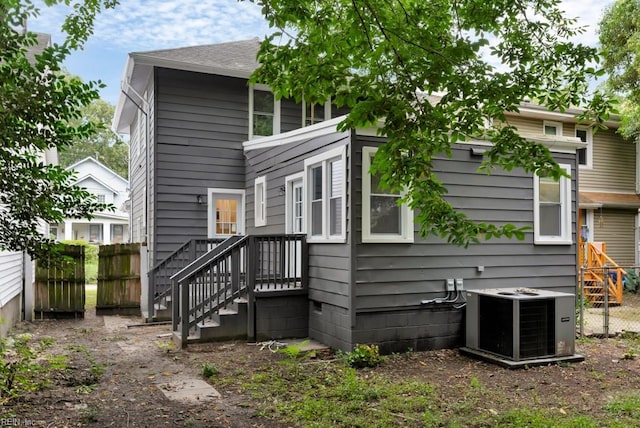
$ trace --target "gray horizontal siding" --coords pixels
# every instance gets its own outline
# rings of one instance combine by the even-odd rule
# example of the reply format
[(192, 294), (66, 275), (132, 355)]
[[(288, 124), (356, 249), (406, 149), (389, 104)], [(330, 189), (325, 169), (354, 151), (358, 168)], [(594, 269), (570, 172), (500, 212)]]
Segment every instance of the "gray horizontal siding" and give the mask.
[[(355, 309), (360, 312), (421, 307), (419, 301), (445, 295), (445, 279), (450, 278), (464, 278), (466, 289), (513, 286), (565, 289), (575, 287), (576, 275), (576, 245), (534, 245), (532, 228), (523, 241), (503, 238), (485, 241), (467, 248), (456, 247), (437, 237), (421, 238), (417, 236), (414, 244), (363, 244), (361, 240), (361, 180), (362, 146), (376, 146), (384, 141), (379, 138), (359, 136), (354, 148), (354, 199), (356, 207), (355, 240)], [(447, 200), (474, 220), (503, 224), (510, 223), (519, 226), (533, 226), (533, 177), (520, 170), (511, 172), (497, 171), (489, 176), (477, 172), (479, 161), (469, 155), (469, 146), (454, 147), (452, 159), (444, 158), (434, 161), (435, 172), (448, 189)], [(573, 199), (575, 200), (575, 166), (572, 155), (558, 154), (557, 161), (571, 164), (573, 169)], [(575, 239), (575, 204), (573, 204), (573, 229)], [(479, 273), (478, 266), (482, 266), (485, 270)]]
[(190, 238), (207, 236), (207, 210), (212, 208), (197, 204), (196, 195), (206, 196), (208, 188), (243, 189), (245, 184), (244, 160), (242, 146), (248, 135), (248, 102), (246, 81), (242, 79), (156, 68), (155, 163), (155, 262), (161, 260)]
[[(246, 189), (248, 234), (270, 234), (285, 233), (285, 194), (282, 190), (287, 176), (302, 172), (304, 168), (304, 160), (323, 152), (348, 143), (349, 137), (342, 134), (332, 134), (306, 141), (275, 147), (246, 152), (247, 162), (247, 178)], [(350, 282), (350, 250), (349, 243), (342, 244), (328, 243), (309, 244), (309, 299), (344, 309), (349, 308)], [(266, 176), (267, 190), (267, 225), (263, 227), (254, 227), (254, 180), (260, 176)], [(319, 328), (317, 322), (310, 324)]]

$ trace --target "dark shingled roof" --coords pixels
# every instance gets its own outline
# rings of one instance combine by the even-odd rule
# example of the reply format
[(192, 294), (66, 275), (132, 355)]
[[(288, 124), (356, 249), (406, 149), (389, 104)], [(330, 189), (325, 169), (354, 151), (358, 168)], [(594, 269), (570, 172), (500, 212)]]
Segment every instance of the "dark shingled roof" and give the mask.
[(234, 70), (250, 74), (259, 66), (256, 57), (260, 43), (258, 38), (248, 40), (238, 41), (179, 48), (139, 52), (133, 52), (131, 55), (135, 58), (146, 58), (150, 60), (154, 59), (168, 61), (174, 61), (189, 64), (228, 70)]

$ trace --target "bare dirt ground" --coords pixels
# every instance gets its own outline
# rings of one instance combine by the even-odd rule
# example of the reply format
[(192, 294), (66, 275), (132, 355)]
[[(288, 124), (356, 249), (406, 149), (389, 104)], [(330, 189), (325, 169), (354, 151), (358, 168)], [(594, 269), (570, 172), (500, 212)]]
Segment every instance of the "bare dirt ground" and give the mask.
[[(265, 348), (241, 341), (192, 346), (184, 352), (171, 347), (168, 335), (171, 326), (126, 327), (141, 321), (134, 317), (97, 317), (89, 310), (84, 320), (39, 321), (20, 325), (17, 331), (33, 333), (37, 338), (50, 337), (54, 339), (53, 350), (68, 355), (68, 370), (57, 376), (49, 387), (9, 403), (2, 408), (2, 417), (16, 417), (16, 426), (59, 427), (93, 426), (109, 427), (279, 427), (288, 425), (258, 416), (259, 405), (242, 389), (242, 381), (272, 365), (284, 357)], [(483, 386), (483, 397), (477, 404), (477, 412), (489, 414), (515, 404), (556, 410), (564, 414), (578, 411), (592, 413), (603, 412), (603, 402), (624, 391), (640, 390), (640, 364), (626, 342), (609, 339), (580, 342), (577, 350), (586, 356), (585, 362), (511, 370), (460, 355), (457, 350), (443, 350), (428, 352), (414, 352), (390, 357), (380, 368), (362, 370), (361, 375), (373, 372), (395, 378), (415, 378), (433, 385), (438, 392), (441, 403), (452, 403), (451, 412), (455, 411), (454, 403), (462, 397), (467, 397), (474, 384)], [(221, 372), (213, 383), (221, 397), (212, 401), (187, 404), (167, 399), (161, 391), (162, 385), (177, 379), (200, 378), (203, 363), (211, 363)], [(105, 368), (98, 380), (91, 374), (96, 365)]]

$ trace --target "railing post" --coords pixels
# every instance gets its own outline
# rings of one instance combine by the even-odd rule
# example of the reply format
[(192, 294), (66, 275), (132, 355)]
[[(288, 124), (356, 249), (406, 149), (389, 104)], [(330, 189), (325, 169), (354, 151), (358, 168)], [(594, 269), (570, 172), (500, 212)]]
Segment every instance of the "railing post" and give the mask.
[(171, 287), (172, 301), (172, 331), (175, 332), (179, 331), (178, 327), (180, 320), (180, 290), (178, 281), (174, 280)]
[[(232, 250), (231, 259), (231, 296), (235, 295), (235, 291), (239, 291), (240, 287), (240, 249), (241, 248), (237, 247)], [(225, 307), (226, 305), (226, 295), (225, 297)]]
[(181, 329), (180, 327), (181, 335), (181, 345), (182, 349), (186, 348), (189, 334), (189, 282), (190, 281), (186, 280), (179, 284), (180, 292), (180, 317)]
[(246, 253), (247, 261), (246, 283), (248, 303), (247, 332), (248, 339), (255, 342), (257, 338), (256, 335), (256, 327), (255, 293), (254, 295), (255, 287), (255, 273), (257, 260), (256, 259), (255, 237), (249, 237), (247, 244), (247, 255)]
[(304, 290), (308, 287), (308, 274), (309, 256), (308, 252), (309, 248), (305, 235), (301, 239), (301, 247), (302, 245), (301, 254), (302, 258), (301, 265), (301, 285)]
[(152, 321), (155, 317), (155, 305), (156, 283), (156, 269), (147, 272), (148, 278), (148, 291), (147, 295), (148, 313), (148, 322)]

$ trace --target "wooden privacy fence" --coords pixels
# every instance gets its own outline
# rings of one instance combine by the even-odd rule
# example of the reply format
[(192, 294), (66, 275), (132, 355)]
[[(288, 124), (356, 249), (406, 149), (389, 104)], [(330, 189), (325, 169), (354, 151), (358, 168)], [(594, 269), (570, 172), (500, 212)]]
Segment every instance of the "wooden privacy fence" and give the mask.
[(103, 245), (99, 247), (99, 254), (97, 284), (97, 294), (96, 315), (115, 314), (140, 315), (141, 290), (140, 269), (140, 243), (132, 244), (125, 244)]
[(35, 279), (35, 299), (34, 310), (36, 318), (83, 318), (85, 301), (85, 254), (83, 246), (69, 245), (64, 245), (61, 254), (66, 256), (66, 260), (59, 265), (44, 267), (42, 261), (36, 260)]

